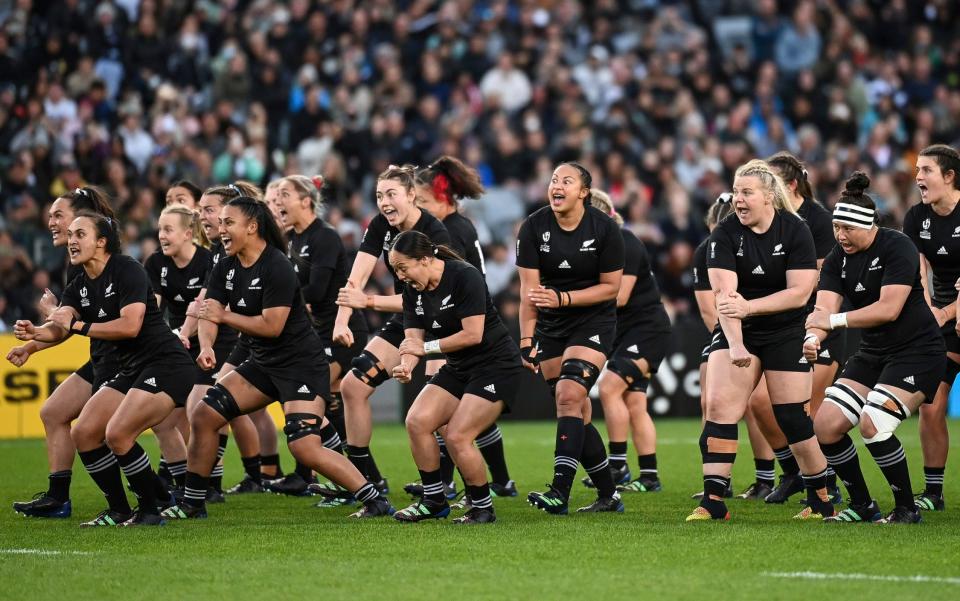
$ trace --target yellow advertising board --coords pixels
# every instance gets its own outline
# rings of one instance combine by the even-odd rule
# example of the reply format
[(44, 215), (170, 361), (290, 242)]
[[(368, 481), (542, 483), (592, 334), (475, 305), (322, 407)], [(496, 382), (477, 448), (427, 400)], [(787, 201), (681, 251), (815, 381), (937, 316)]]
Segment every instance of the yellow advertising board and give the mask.
[(89, 359), (89, 339), (75, 335), (59, 345), (35, 354), (19, 369), (5, 359), (9, 350), (23, 344), (10, 334), (0, 335), (0, 420), (0, 438), (44, 437), (44, 430), (40, 417), (40, 406), (54, 388)]
[[(5, 359), (9, 350), (22, 344), (13, 335), (1, 334), (0, 339), (0, 406), (0, 438), (44, 438), (44, 430), (40, 415), (40, 409), (52, 390), (89, 359), (89, 339), (81, 336), (73, 336), (61, 344), (35, 354), (19, 369)], [(284, 424), (282, 409), (278, 403), (272, 403), (267, 409), (279, 428)]]

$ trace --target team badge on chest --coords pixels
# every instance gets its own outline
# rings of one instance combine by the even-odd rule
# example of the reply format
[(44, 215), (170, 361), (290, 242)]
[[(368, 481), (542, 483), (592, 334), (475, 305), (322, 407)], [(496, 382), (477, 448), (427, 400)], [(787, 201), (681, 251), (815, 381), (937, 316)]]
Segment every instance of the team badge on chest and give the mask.
[(550, 241), (550, 232), (549, 231), (542, 233), (542, 237), (543, 243), (540, 247), (540, 252), (546, 253), (550, 253), (549, 239)]

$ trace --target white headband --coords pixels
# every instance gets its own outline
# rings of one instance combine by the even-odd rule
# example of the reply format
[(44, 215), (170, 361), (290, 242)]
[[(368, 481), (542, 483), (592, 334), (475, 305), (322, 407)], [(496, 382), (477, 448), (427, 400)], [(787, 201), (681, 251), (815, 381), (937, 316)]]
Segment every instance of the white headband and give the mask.
[(864, 229), (869, 229), (873, 227), (875, 219), (875, 210), (848, 203), (837, 203), (832, 216), (833, 221), (840, 222), (844, 224)]

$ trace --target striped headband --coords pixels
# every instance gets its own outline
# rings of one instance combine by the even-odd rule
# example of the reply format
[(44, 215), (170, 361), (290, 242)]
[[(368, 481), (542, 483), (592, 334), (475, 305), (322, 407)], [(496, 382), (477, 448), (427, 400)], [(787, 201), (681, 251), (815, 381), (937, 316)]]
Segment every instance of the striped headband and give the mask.
[(848, 203), (836, 203), (832, 217), (833, 221), (860, 228), (869, 229), (873, 227), (875, 219), (875, 210)]

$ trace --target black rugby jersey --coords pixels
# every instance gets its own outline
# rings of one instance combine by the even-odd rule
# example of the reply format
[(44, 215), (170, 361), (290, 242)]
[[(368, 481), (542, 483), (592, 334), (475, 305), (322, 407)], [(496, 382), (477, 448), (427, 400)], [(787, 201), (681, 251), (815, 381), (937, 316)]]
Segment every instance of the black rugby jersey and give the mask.
[(186, 266), (179, 268), (171, 257), (164, 255), (162, 251), (158, 250), (148, 257), (145, 264), (154, 292), (162, 297), (169, 315), (168, 322), (171, 328), (180, 329), (185, 319), (188, 306), (199, 294), (207, 278), (210, 262), (210, 252), (202, 247), (196, 245), (194, 256)]
[(854, 310), (878, 302), (883, 285), (911, 285), (911, 290), (899, 315), (894, 321), (871, 328), (862, 329), (861, 349), (878, 354), (891, 353), (909, 348), (921, 351), (943, 348), (943, 342), (937, 322), (926, 304), (920, 279), (919, 258), (915, 248), (907, 236), (892, 229), (880, 228), (870, 248), (854, 254), (847, 254), (838, 246), (828, 256), (821, 270), (819, 288), (839, 294), (849, 300)]
[(85, 272), (71, 282), (64, 294), (63, 305), (73, 307), (80, 315), (80, 320), (89, 323), (106, 323), (120, 318), (120, 310), (125, 306), (136, 303), (144, 303), (146, 308), (141, 328), (134, 338), (108, 341), (116, 351), (116, 357), (124, 373), (138, 372), (154, 361), (169, 361), (171, 356), (181, 355), (186, 362), (192, 361), (177, 338), (163, 320), (150, 285), (149, 278), (143, 266), (131, 257), (117, 254), (110, 256), (101, 274), (93, 280)]
[[(445, 354), (449, 366), (461, 372), (473, 370), (492, 370), (521, 366), (519, 350), (502, 321), (492, 302), (482, 274), (474, 267), (462, 261), (449, 260), (444, 262), (444, 271), (436, 289), (429, 291), (418, 291), (411, 286), (405, 286), (403, 293), (403, 320), (405, 329), (421, 329), (434, 338), (440, 339), (462, 331), (462, 318), (485, 314), (483, 337), (480, 344)], [(478, 294), (479, 290), (484, 290), (484, 295)]]
[[(111, 341), (99, 339), (90, 339), (90, 354), (94, 364), (101, 364), (116, 349)], [(68, 286), (75, 278), (83, 276), (85, 272), (81, 265), (73, 265), (68, 262), (64, 271), (64, 281), (61, 293), (61, 306), (62, 304), (62, 298)], [(111, 364), (116, 364), (116, 357), (111, 357)]]
[(711, 291), (712, 289), (708, 275), (708, 270), (706, 257), (709, 243), (709, 238), (705, 238), (697, 247), (694, 252), (692, 263), (693, 286), (695, 291)]
[[(811, 232), (802, 219), (795, 214), (778, 210), (768, 230), (760, 235), (741, 224), (736, 214), (729, 215), (712, 231), (707, 252), (707, 268), (735, 271), (738, 278), (737, 292), (747, 300), (765, 297), (785, 289), (787, 285), (786, 276), (788, 270), (816, 269), (816, 252)], [(742, 321), (743, 334), (773, 331), (794, 325), (802, 327), (807, 310), (806, 306), (774, 314), (751, 316)]]
[(624, 245), (624, 275), (636, 276), (636, 280), (626, 304), (617, 310), (617, 330), (621, 333), (631, 328), (642, 328), (648, 331), (669, 330), (670, 326), (669, 318), (661, 302), (659, 289), (651, 269), (648, 253), (644, 245), (631, 231), (621, 228)]
[[(203, 288), (207, 288), (207, 284), (213, 269), (219, 261), (227, 256), (221, 241), (218, 239), (213, 241), (209, 250), (207, 272)], [(224, 348), (235, 345), (239, 340), (239, 333), (235, 330), (221, 324), (218, 328), (216, 343), (217, 347)]]
[(294, 371), (305, 362), (311, 364), (327, 362), (320, 350), (320, 344), (306, 311), (295, 271), (287, 256), (279, 250), (268, 245), (254, 264), (245, 268), (235, 255), (222, 258), (214, 268), (208, 280), (207, 297), (228, 306), (232, 312), (246, 316), (260, 316), (265, 309), (276, 307), (290, 307), (290, 311), (279, 337), (266, 337), (244, 334), (244, 341), (249, 345), (252, 358), (262, 367), (283, 372), (283, 370)]
[(903, 231), (913, 242), (929, 263), (933, 273), (931, 295), (933, 303), (936, 307), (943, 307), (957, 300), (957, 292), (953, 286), (960, 276), (960, 202), (948, 216), (937, 215), (930, 205), (920, 203), (910, 208), (904, 218)]
[[(404, 283), (398, 278), (389, 262), (388, 254), (394, 240), (401, 233), (399, 229), (391, 226), (382, 214), (377, 214), (370, 222), (363, 236), (359, 251), (378, 257), (382, 255), (387, 270), (394, 279), (395, 285), (394, 290), (395, 294), (401, 294), (404, 288)], [(451, 239), (449, 233), (440, 221), (424, 210), (420, 210), (421, 216), (411, 230), (422, 232), (435, 244), (451, 246)]]
[(470, 220), (458, 212), (453, 212), (442, 221), (450, 236), (452, 249), (485, 276), (485, 265), (481, 247), (475, 227)]
[(824, 259), (836, 245), (836, 241), (833, 232), (832, 214), (818, 201), (806, 198), (803, 203), (797, 210), (797, 215), (803, 219), (810, 230), (813, 237), (817, 259)]
[[(599, 284), (599, 274), (618, 271), (624, 267), (624, 245), (619, 226), (608, 215), (589, 205), (575, 230), (565, 231), (559, 225), (549, 205), (531, 214), (521, 226), (517, 242), (517, 267), (539, 269), (540, 284), (567, 291), (584, 289)], [(597, 305), (550, 309), (538, 308), (537, 331), (547, 336), (558, 337), (568, 334), (579, 325), (593, 318), (616, 319), (616, 300), (611, 300)]]
[[(316, 330), (321, 340), (326, 343), (332, 339), (332, 332), (338, 309), (336, 302), (339, 289), (345, 286), (349, 275), (349, 261), (342, 241), (336, 230), (321, 219), (316, 219), (300, 233), (292, 229), (288, 231), (288, 253), (298, 277), (304, 300), (310, 307)], [(348, 324), (353, 333), (367, 332), (367, 325), (362, 311), (354, 310)]]

